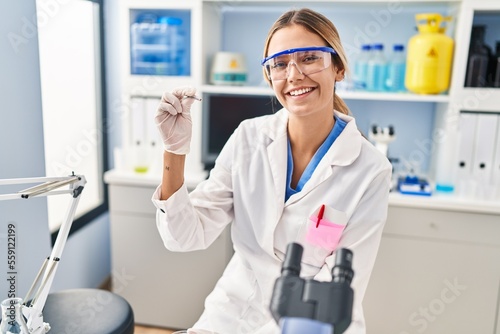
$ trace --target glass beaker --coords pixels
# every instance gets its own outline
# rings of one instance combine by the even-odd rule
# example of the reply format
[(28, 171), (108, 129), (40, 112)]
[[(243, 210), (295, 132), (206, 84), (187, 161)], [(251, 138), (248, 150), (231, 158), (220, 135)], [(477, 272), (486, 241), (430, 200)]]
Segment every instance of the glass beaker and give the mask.
[(4, 300), (1, 304), (1, 308), (2, 320), (0, 324), (0, 334), (30, 334), (24, 317), (22, 313), (22, 298), (9, 298)]

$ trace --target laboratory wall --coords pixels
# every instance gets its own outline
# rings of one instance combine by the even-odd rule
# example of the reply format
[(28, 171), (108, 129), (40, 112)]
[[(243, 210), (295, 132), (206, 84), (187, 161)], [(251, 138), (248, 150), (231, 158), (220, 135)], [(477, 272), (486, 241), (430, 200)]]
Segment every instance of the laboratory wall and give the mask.
[(114, 168), (114, 147), (121, 147), (122, 130), (123, 120), (126, 116), (129, 109), (128, 103), (129, 103), (128, 97), (123, 93), (122, 86), (122, 72), (120, 66), (123, 51), (120, 47), (120, 40), (116, 36), (120, 36), (119, 13), (120, 8), (119, 0), (109, 0), (104, 2), (105, 38), (106, 64), (106, 72), (107, 116), (106, 121), (108, 133), (109, 170)]
[[(35, 14), (35, 0), (15, 2), (0, 1), (0, 51), (0, 93), (1, 101), (0, 116), (0, 179), (15, 178), (44, 175), (44, 154), (38, 55), (38, 43), (34, 20)], [(28, 202), (20, 200), (0, 201), (0, 300), (5, 298), (14, 291), (21, 296), (26, 293), (50, 247), (50, 235), (48, 229), (46, 199), (35, 199)], [(10, 241), (11, 254), (10, 263), (7, 262), (8, 240)], [(2, 187), (2, 193), (9, 188)]]
[[(18, 1), (0, 1), (0, 51), (0, 96), (2, 102), (0, 112), (0, 179), (45, 176), (42, 111), (36, 11), (35, 0)], [(23, 297), (34, 279), (45, 257), (49, 254), (51, 245), (48, 224), (46, 198), (36, 198), (28, 201), (14, 200), (0, 201), (0, 299), (6, 298), (10, 291), (15, 290), (16, 295)], [(109, 256), (109, 220), (106, 213), (69, 237), (53, 286), (52, 291), (70, 288), (98, 287), (108, 276), (110, 271)], [(15, 239), (14, 264), (7, 257), (7, 241)], [(9, 192), (6, 187), (1, 189), (2, 193)], [(50, 20), (45, 22), (50, 25)]]

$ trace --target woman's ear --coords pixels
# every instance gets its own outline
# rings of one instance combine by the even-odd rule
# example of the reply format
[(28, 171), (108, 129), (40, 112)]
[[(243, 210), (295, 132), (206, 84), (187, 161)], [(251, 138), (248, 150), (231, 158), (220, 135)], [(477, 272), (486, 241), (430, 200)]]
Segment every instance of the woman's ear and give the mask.
[(342, 70), (338, 70), (336, 75), (335, 78), (336, 81), (342, 81), (344, 79), (345, 75), (345, 69), (340, 69)]

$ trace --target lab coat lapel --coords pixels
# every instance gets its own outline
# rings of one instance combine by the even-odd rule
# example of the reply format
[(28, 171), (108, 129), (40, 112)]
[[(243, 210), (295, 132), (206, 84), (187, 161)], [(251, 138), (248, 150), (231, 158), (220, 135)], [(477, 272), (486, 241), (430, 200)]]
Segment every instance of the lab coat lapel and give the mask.
[(285, 206), (288, 206), (298, 201), (305, 196), (323, 182), (331, 176), (333, 172), (333, 166), (327, 156), (331, 152), (331, 148), (320, 162), (314, 171), (311, 177), (305, 184), (301, 191), (291, 196), (286, 203)]
[(278, 220), (281, 215), (284, 205), (285, 191), (287, 171), (287, 164), (286, 166), (287, 158), (287, 138), (286, 134), (277, 138), (267, 147), (267, 151), (268, 159), (272, 173), (275, 191), (275, 200), (277, 212), (277, 216)]
[(265, 248), (269, 253), (274, 255), (273, 237), (276, 226), (281, 218), (284, 207), (285, 189), (287, 170), (287, 131), (288, 113), (285, 109), (281, 109), (277, 114), (263, 130), (264, 134), (270, 137), (270, 142), (267, 148), (267, 156), (272, 175), (275, 195), (275, 202), (271, 204), (274, 205), (276, 209), (274, 218), (265, 225), (268, 227), (270, 233), (265, 233), (270, 237), (265, 240)]
[(270, 142), (267, 148), (267, 156), (273, 179), (275, 194), (276, 216), (276, 224), (280, 217), (284, 206), (287, 161), (287, 132), (288, 112), (282, 108), (263, 130), (264, 134), (270, 137)]
[(356, 160), (360, 153), (362, 140), (361, 134), (357, 128), (354, 118), (335, 111), (335, 115), (348, 123), (342, 132), (332, 145), (314, 171), (311, 177), (306, 183), (301, 191), (291, 196), (289, 200), (286, 202), (286, 206), (293, 204), (305, 196), (332, 175), (334, 170), (334, 166), (346, 166), (351, 164)]

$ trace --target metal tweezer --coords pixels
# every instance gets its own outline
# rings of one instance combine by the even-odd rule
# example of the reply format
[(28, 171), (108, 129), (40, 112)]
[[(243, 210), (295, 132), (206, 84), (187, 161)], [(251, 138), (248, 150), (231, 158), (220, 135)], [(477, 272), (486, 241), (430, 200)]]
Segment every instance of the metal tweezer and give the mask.
[(192, 98), (199, 101), (202, 101), (202, 98), (195, 96), (190, 96), (186, 95), (182, 97), (185, 99), (186, 98)]

